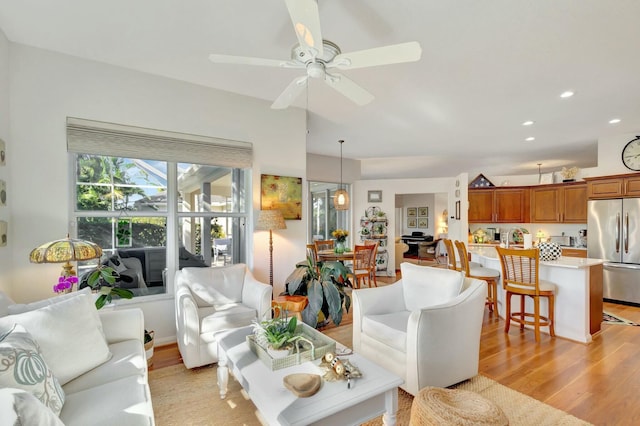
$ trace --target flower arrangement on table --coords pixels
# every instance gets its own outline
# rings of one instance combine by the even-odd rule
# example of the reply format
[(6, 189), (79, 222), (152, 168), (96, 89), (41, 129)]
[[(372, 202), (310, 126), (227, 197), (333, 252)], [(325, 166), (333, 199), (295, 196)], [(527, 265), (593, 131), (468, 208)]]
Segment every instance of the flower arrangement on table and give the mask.
[(70, 293), (73, 289), (73, 285), (78, 283), (78, 277), (74, 275), (68, 276), (60, 276), (57, 284), (53, 286), (53, 290), (56, 294), (65, 293)]
[(336, 239), (337, 242), (341, 242), (344, 243), (349, 233), (347, 230), (339, 229), (337, 229), (332, 232), (332, 236)]

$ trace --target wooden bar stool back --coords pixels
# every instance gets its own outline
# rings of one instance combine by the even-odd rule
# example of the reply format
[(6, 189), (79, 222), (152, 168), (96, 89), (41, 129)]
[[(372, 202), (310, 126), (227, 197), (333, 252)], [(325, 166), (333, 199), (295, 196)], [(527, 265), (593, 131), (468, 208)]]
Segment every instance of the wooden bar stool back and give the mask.
[(453, 270), (459, 271), (460, 269), (457, 264), (455, 251), (453, 243), (450, 239), (443, 239), (444, 243), (447, 254), (447, 268)]
[(489, 311), (493, 312), (497, 305), (497, 285), (500, 278), (500, 271), (482, 266), (474, 266), (469, 262), (467, 249), (464, 243), (460, 241), (455, 241), (455, 245), (460, 259), (461, 270), (465, 272), (466, 276), (486, 281), (487, 283), (487, 298), (486, 303), (489, 307)]
[[(540, 341), (540, 327), (548, 326), (550, 336), (555, 336), (554, 327), (555, 284), (539, 279), (539, 249), (509, 249), (496, 247), (501, 262), (503, 278), (503, 287), (506, 291), (505, 332), (509, 331), (511, 321), (519, 323), (522, 330), (525, 325), (533, 325), (536, 343)], [(520, 312), (511, 313), (511, 295), (520, 295)], [(548, 297), (548, 317), (540, 314), (540, 297)], [(525, 313), (525, 296), (533, 298), (533, 313)]]

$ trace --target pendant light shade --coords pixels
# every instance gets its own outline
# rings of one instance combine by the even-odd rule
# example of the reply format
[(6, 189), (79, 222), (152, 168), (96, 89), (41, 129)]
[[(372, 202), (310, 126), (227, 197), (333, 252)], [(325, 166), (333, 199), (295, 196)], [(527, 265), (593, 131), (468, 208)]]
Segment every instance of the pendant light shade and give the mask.
[(342, 187), (342, 164), (343, 160), (342, 149), (342, 145), (344, 142), (344, 140), (339, 140), (340, 146), (340, 184), (339, 188), (336, 192), (334, 198), (334, 206), (336, 210), (349, 210), (349, 195), (347, 191)]

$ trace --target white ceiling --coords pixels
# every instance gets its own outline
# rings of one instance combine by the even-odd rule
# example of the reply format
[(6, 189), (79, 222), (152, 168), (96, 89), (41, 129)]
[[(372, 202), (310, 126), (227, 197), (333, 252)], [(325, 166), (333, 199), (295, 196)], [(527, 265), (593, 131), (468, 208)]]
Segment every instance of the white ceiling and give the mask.
[[(640, 0), (569, 0), (318, 0), (323, 37), (336, 43), (345, 52), (416, 40), (424, 49), (419, 62), (353, 70), (342, 72), (375, 95), (375, 101), (360, 108), (321, 82), (312, 80), (305, 94), (294, 105), (309, 110), (308, 153), (339, 156), (338, 139), (344, 139), (344, 157), (362, 159), (366, 177), (418, 177), (449, 176), (474, 171), (500, 175), (537, 173), (540, 162), (544, 173), (566, 166), (596, 166), (596, 141), (603, 136), (640, 131)], [(296, 39), (284, 0), (56, 0), (0, 1), (0, 27), (11, 41), (273, 101), (299, 72), (295, 70), (215, 64), (208, 61), (208, 53), (287, 59)], [(559, 99), (564, 90), (576, 91), (571, 99)], [(526, 119), (536, 121), (532, 127), (521, 126)], [(623, 120), (615, 126), (608, 123), (612, 117)], [(536, 138), (534, 142), (524, 141), (529, 135)]]

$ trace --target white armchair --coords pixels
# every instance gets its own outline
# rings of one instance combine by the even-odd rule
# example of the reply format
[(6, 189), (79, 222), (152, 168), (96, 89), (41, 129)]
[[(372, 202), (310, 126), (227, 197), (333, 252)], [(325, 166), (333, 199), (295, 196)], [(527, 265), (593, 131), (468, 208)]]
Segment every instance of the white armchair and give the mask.
[(178, 347), (186, 367), (191, 368), (218, 362), (218, 350), (215, 333), (223, 330), (250, 325), (253, 319), (264, 319), (270, 316), (272, 289), (270, 285), (257, 281), (243, 263), (223, 267), (211, 268), (188, 267), (176, 272), (175, 287), (176, 323)]
[(426, 386), (446, 387), (472, 377), (478, 374), (480, 340), (486, 294), (486, 282), (477, 279), (465, 278), (463, 273), (445, 269), (402, 263), (402, 280), (388, 286), (353, 290), (353, 347), (355, 352), (359, 353), (403, 378), (405, 382), (401, 387), (413, 395)]

